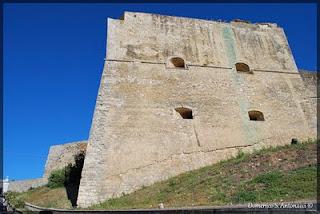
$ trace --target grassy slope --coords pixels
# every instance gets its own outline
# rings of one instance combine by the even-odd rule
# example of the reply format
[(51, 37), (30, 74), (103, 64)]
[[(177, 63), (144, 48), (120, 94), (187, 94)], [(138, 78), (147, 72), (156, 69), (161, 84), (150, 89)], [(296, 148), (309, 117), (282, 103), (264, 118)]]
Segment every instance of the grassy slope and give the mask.
[(185, 173), (167, 180), (142, 189), (131, 194), (125, 195), (119, 198), (113, 199), (92, 207), (97, 209), (104, 208), (112, 209), (123, 208), (146, 208), (157, 207), (159, 203), (163, 203), (167, 207), (195, 206), (202, 205), (218, 205), (242, 203), (247, 202), (288, 201), (302, 199), (316, 199), (316, 143), (309, 143), (272, 148), (262, 150), (250, 155), (241, 153), (235, 158), (196, 170)]
[[(271, 148), (262, 150), (250, 155), (241, 153), (235, 158), (196, 170), (185, 173), (162, 182), (155, 183), (155, 184), (119, 198), (113, 199), (92, 207), (89, 209), (109, 209), (132, 208), (148, 208), (157, 207), (159, 203), (164, 203), (165, 207), (197, 206), (200, 205), (220, 205), (253, 202), (289, 201), (307, 199), (316, 199), (316, 148), (317, 144), (313, 141), (308, 143)], [(23, 193), (16, 193), (13, 201), (19, 199), (41, 206), (47, 207), (70, 208), (70, 203), (67, 198), (64, 188), (50, 189), (46, 187), (42, 187)]]
[(6, 196), (9, 201), (13, 206), (17, 208), (21, 208), (24, 206), (23, 203), (24, 201), (36, 205), (43, 207), (67, 208), (71, 208), (71, 204), (69, 200), (67, 198), (67, 194), (65, 188), (63, 187), (52, 189), (51, 189), (47, 187), (39, 187), (33, 189), (26, 192), (21, 193), (11, 192)]

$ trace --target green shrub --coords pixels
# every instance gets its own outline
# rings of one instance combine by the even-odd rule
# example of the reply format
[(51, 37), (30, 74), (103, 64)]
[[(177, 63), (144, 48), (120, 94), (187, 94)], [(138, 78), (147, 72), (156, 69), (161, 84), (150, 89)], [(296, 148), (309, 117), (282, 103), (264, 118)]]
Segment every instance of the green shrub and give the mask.
[(66, 168), (61, 169), (55, 170), (50, 174), (50, 175), (48, 179), (48, 184), (46, 185), (50, 188), (54, 188), (63, 187), (65, 183), (66, 177), (66, 172), (67, 172)]
[(18, 196), (21, 195), (17, 192), (12, 192), (10, 191), (5, 193), (5, 197), (12, 207), (13, 206), (15, 208), (23, 208), (24, 206), (24, 201)]

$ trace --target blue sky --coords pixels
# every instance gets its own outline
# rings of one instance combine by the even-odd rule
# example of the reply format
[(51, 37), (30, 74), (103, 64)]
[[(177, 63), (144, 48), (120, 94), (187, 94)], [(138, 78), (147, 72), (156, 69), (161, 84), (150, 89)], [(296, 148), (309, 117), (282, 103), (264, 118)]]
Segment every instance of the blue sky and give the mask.
[(254, 4), (249, 4), (4, 4), (4, 135), (4, 175), (12, 179), (21, 179), (34, 178), (42, 176), (49, 147), (52, 145), (87, 139), (89, 134), (100, 78), (104, 62), (106, 39), (106, 17), (119, 18), (126, 11), (135, 11), (207, 19), (220, 19), (228, 21), (238, 18), (255, 22), (274, 22), (284, 28), (298, 68), (316, 70), (316, 4)]

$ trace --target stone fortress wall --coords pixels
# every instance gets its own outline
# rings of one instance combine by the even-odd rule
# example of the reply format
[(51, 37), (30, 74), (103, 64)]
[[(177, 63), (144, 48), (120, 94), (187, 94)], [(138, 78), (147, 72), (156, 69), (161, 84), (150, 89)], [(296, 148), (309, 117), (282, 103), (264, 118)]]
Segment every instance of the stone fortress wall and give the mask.
[[(196, 169), (236, 155), (239, 150), (250, 151), (266, 146), (290, 143), (292, 138), (305, 139), (316, 137), (316, 108), (314, 94), (306, 88), (299, 74), (283, 29), (275, 24), (266, 23), (252, 24), (241, 22), (233, 22), (229, 23), (150, 14), (126, 12), (122, 20), (108, 19), (107, 54), (98, 95), (85, 158), (78, 198), (78, 206), (85, 207), (125, 193), (130, 193), (140, 188), (190, 170)], [(250, 72), (240, 72), (247, 69), (236, 68), (236, 63), (249, 66)]]
[(18, 180), (16, 181), (9, 181), (9, 183), (7, 191), (18, 192), (23, 192), (28, 190), (32, 188), (35, 188), (46, 185), (47, 183), (47, 179), (45, 178), (37, 178), (35, 179)]

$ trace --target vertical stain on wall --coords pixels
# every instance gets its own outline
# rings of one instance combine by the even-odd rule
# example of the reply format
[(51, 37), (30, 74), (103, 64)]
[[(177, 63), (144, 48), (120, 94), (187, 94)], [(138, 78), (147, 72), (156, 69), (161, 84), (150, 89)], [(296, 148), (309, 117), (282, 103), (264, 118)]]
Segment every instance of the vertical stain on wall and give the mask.
[(233, 68), (237, 61), (235, 49), (235, 41), (234, 34), (231, 28), (227, 26), (223, 28), (223, 36), (225, 47), (226, 52), (228, 60), (229, 66), (234, 69), (229, 69), (233, 87), (236, 91), (235, 94), (237, 94), (237, 101), (239, 105), (240, 111), (240, 115), (243, 126), (243, 128), (247, 142), (250, 143), (254, 143), (256, 138), (256, 132), (255, 127), (251, 125), (249, 120), (248, 117), (248, 112), (250, 108), (250, 105), (243, 90), (242, 86), (245, 85), (245, 82), (241, 75)]

